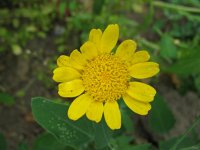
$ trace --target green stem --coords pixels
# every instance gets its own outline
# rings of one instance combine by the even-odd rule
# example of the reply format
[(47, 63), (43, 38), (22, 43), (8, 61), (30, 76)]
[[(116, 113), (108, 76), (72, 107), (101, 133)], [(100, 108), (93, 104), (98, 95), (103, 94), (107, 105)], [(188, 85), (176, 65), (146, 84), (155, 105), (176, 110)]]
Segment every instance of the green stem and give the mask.
[(138, 41), (139, 41), (146, 46), (155, 50), (158, 50), (159, 48), (159, 46), (158, 45), (146, 40), (147, 39), (141, 38), (139, 36)]
[(191, 131), (200, 123), (200, 115), (197, 119), (192, 125), (183, 135), (181, 138), (179, 138), (172, 148), (169, 150), (176, 150), (178, 145), (182, 142)]
[(178, 5), (168, 3), (159, 1), (153, 1), (153, 5), (158, 7), (172, 9), (176, 10), (189, 12), (194, 13), (200, 13), (200, 9), (198, 8), (191, 7)]

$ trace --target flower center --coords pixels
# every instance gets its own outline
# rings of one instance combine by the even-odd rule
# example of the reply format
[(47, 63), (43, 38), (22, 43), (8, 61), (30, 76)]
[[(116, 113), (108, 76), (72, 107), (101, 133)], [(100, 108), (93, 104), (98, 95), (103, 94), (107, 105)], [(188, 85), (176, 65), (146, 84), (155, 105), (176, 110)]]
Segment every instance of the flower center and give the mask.
[(83, 84), (87, 93), (88, 93), (92, 96), (94, 100), (99, 101), (105, 102), (106, 101), (111, 101), (118, 100), (125, 92), (128, 86), (129, 76), (128, 72), (127, 65), (117, 57), (111, 54), (104, 54), (98, 56), (86, 64), (85, 68), (82, 75)]

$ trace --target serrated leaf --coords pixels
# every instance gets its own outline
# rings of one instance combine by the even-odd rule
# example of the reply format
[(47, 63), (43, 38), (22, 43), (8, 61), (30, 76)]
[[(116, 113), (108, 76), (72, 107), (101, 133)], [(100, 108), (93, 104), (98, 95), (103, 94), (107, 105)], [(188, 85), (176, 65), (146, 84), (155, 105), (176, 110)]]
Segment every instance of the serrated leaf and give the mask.
[(165, 133), (169, 131), (174, 125), (175, 121), (175, 119), (170, 109), (164, 101), (163, 97), (161, 95), (157, 94), (152, 104), (152, 109), (150, 113), (149, 120), (148, 120), (150, 128), (155, 132), (160, 133)]
[(33, 98), (32, 101), (32, 110), (35, 120), (44, 128), (51, 133), (57, 137), (58, 141), (66, 145), (73, 146), (71, 147), (79, 148), (86, 144), (90, 141), (94, 139), (93, 134), (93, 130), (92, 123), (83, 117), (77, 121), (73, 121), (68, 119), (66, 114), (68, 107), (67, 105), (55, 103), (47, 99), (38, 97), (39, 98)]

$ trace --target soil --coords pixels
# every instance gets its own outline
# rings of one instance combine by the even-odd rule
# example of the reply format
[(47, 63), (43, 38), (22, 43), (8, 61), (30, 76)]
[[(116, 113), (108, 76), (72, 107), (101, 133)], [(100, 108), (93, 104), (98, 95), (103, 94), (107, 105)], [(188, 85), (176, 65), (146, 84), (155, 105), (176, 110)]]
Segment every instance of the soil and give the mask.
[[(6, 137), (8, 145), (8, 149), (12, 150), (16, 149), (20, 142), (24, 142), (31, 146), (36, 136), (44, 130), (34, 121), (31, 111), (31, 98), (33, 97), (40, 96), (44, 97), (51, 98), (57, 97), (56, 86), (54, 90), (52, 87), (47, 87), (44, 82), (38, 79), (37, 76), (41, 71), (48, 75), (50, 82), (53, 86), (53, 81), (51, 82), (52, 71), (46, 65), (50, 58), (54, 58), (53, 54), (55, 53), (54, 45), (51, 44), (53, 39), (49, 38), (45, 40), (32, 41), (26, 49), (21, 56), (14, 56), (12, 53), (6, 52), (0, 56), (0, 70), (1, 74), (0, 79), (0, 90), (14, 96), (15, 100), (15, 104), (11, 106), (0, 105), (0, 115), (1, 113), (0, 122), (0, 132), (4, 134)], [(40, 45), (40, 49), (38, 49), (38, 45)], [(45, 49), (44, 51), (41, 49)]]

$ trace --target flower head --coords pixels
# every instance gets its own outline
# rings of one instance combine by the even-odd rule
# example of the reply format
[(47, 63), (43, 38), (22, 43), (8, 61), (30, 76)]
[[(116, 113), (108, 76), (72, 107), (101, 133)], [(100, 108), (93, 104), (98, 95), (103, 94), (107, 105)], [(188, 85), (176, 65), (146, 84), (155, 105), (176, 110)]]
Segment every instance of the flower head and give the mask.
[(151, 77), (155, 75), (159, 72), (159, 64), (152, 62), (147, 62), (150, 57), (147, 51), (143, 50), (136, 52), (136, 43), (132, 40), (126, 40), (121, 43), (116, 50), (116, 53), (111, 52), (116, 45), (119, 35), (119, 28), (117, 24), (112, 24), (107, 27), (103, 33), (100, 29), (92, 29), (90, 32), (88, 41), (81, 46), (80, 51), (76, 50), (72, 51), (71, 56), (61, 55), (57, 60), (58, 67), (54, 71), (53, 79), (57, 82), (61, 82), (58, 86), (58, 94), (63, 97), (76, 97), (68, 109), (68, 117), (73, 120), (77, 120), (86, 114), (87, 118), (98, 123), (102, 119), (103, 113), (108, 126), (112, 129), (119, 129), (121, 126), (121, 113), (117, 101), (122, 97), (126, 105), (134, 112), (141, 115), (146, 115), (151, 108), (150, 102), (153, 101), (156, 91), (154, 88), (144, 83), (132, 80), (134, 79), (142, 79)]

